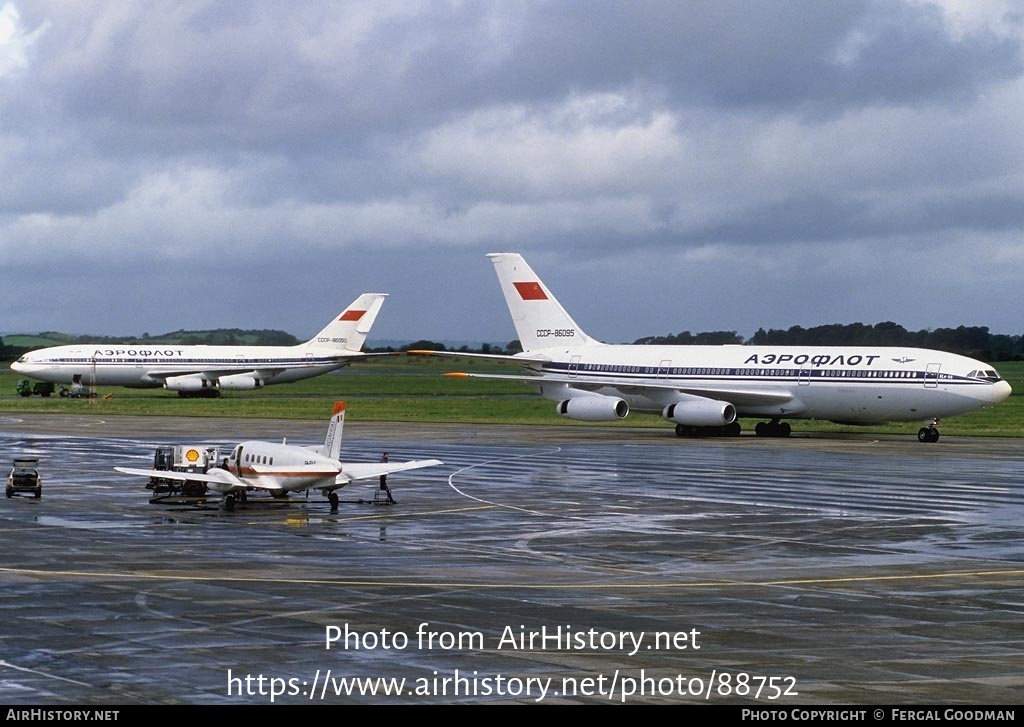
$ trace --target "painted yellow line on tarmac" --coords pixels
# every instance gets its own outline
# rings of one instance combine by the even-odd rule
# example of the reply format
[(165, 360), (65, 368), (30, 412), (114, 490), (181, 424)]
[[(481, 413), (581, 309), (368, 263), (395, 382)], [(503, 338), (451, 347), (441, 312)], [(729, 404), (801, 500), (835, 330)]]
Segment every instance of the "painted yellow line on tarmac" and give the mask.
[(356, 516), (337, 518), (331, 518), (336, 521), (341, 522), (378, 519), (385, 518), (400, 518), (417, 517), (427, 515), (434, 515), (495, 509), (500, 506), (494, 505), (482, 505), (477, 506), (449, 509), (391, 514), (382, 513), (376, 515)]
[(187, 574), (151, 574), (132, 572), (49, 571), (36, 569), (0, 568), (0, 574), (57, 578), (129, 579), (167, 581), (306, 584), (336, 586), (411, 588), (427, 588), (492, 590), (511, 588), (539, 590), (612, 590), (645, 590), (717, 588), (745, 588), (795, 586), (816, 586), (861, 583), (1018, 576), (1024, 575), (1024, 570), (995, 570), (909, 575), (888, 575), (766, 581), (731, 581), (632, 583), (524, 583), (436, 582), (389, 580), (383, 581), (360, 579), (273, 578), (234, 576), (199, 576)]

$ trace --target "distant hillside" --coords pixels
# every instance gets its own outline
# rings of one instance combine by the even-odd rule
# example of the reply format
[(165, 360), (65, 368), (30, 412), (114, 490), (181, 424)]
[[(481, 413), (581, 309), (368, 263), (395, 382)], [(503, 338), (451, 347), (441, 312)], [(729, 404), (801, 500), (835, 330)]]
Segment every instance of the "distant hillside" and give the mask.
[(68, 338), (54, 338), (49, 335), (17, 334), (9, 334), (3, 336), (4, 345), (14, 348), (23, 348), (28, 349), (59, 345), (70, 342)]
[(35, 334), (10, 334), (3, 336), (4, 344), (11, 346), (48, 346), (81, 343), (96, 343), (111, 344), (116, 343), (189, 344), (232, 345), (237, 344), (260, 345), (294, 345), (300, 342), (294, 336), (283, 331), (275, 330), (212, 329), (210, 330), (180, 330), (153, 336), (147, 333), (137, 336), (119, 336), (77, 335), (48, 331)]
[[(180, 330), (159, 335), (121, 336), (76, 335), (59, 332), (47, 331), (36, 334), (7, 334), (0, 337), (0, 360), (15, 360), (29, 350), (53, 346), (88, 343), (109, 345), (113, 344), (150, 345), (271, 345), (290, 346), (303, 342), (290, 334), (277, 330), (214, 329), (201, 331)], [(476, 342), (460, 341), (435, 342), (422, 340), (411, 343), (405, 340), (374, 339), (370, 338), (363, 350), (367, 352), (394, 351), (416, 348), (428, 348), (440, 350), (499, 353), (505, 350), (501, 345)], [(520, 352), (521, 348), (516, 341), (509, 345), (509, 353)]]

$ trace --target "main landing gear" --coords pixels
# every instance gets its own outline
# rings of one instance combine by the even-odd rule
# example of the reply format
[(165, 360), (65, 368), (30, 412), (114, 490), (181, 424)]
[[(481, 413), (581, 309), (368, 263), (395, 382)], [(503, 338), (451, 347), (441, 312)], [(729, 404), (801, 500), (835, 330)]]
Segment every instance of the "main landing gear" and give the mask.
[(677, 437), (718, 437), (723, 436), (730, 437), (739, 436), (741, 432), (741, 426), (737, 420), (727, 425), (715, 427), (702, 427), (680, 424), (676, 424), (675, 431)]
[[(700, 437), (735, 437), (741, 435), (741, 425), (737, 420), (729, 424), (718, 427), (701, 427), (681, 424), (677, 424), (675, 428), (676, 436), (693, 438)], [(762, 437), (789, 437), (791, 433), (791, 425), (787, 422), (781, 422), (777, 418), (769, 422), (760, 422), (755, 427), (755, 435)]]
[(755, 427), (755, 435), (763, 437), (789, 437), (791, 433), (791, 425), (787, 422), (782, 422), (778, 419), (773, 419), (769, 422), (759, 422)]
[[(676, 424), (675, 429), (676, 436), (681, 438), (714, 437), (731, 437), (740, 435), (741, 429), (740, 422), (736, 421), (731, 424), (719, 427), (702, 427), (680, 424)], [(755, 434), (760, 437), (786, 438), (790, 436), (792, 431), (790, 423), (775, 419), (765, 422), (759, 422), (754, 429)], [(918, 440), (923, 443), (933, 443), (939, 441), (939, 419), (937, 418), (918, 430)]]
[(222, 509), (227, 512), (234, 512), (237, 503), (241, 503), (243, 504), (247, 502), (247, 493), (245, 490), (226, 494), (222, 500)]

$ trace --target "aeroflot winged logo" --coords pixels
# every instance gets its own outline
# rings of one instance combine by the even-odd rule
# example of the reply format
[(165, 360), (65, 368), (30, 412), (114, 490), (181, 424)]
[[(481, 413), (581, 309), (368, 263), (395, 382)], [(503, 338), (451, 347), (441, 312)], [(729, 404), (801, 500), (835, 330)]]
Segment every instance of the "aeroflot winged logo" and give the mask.
[(356, 321), (360, 320), (362, 316), (366, 313), (366, 310), (351, 309), (346, 311), (345, 311), (339, 319), (341, 321)]
[(539, 283), (534, 280), (529, 282), (514, 282), (513, 284), (523, 300), (547, 300), (547, 296)]

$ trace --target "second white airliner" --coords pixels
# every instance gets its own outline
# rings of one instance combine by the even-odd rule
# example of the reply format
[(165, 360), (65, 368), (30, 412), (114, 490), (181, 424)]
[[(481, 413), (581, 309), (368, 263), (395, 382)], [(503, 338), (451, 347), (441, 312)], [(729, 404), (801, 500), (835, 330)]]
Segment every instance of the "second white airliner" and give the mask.
[(293, 382), (337, 370), (369, 354), (360, 351), (387, 295), (381, 293), (364, 293), (311, 339), (295, 346), (229, 346), (150, 344), (71, 344), (30, 351), (10, 366), (13, 370), (35, 379), (78, 387), (115, 386), (134, 388), (164, 388), (187, 397), (219, 396), (221, 390), (250, 390), (273, 384)]
[(867, 424), (897, 421), (923, 421), (917, 437), (923, 442), (937, 442), (939, 419), (989, 408), (1009, 397), (1012, 387), (988, 364), (958, 354), (926, 349), (897, 347), (638, 345), (606, 345), (583, 332), (519, 253), (489, 253), (524, 351), (511, 357), (476, 353), (477, 357), (520, 361), (528, 372), (526, 376), (462, 373), (449, 375), (520, 380), (536, 388), (541, 395), (557, 402), (556, 411), (567, 418), (593, 422), (621, 420), (631, 411), (655, 414), (676, 425), (676, 435), (741, 434), (740, 417), (762, 417), (754, 430), (760, 436), (788, 436), (792, 429), (786, 419), (820, 419), (849, 424)]

